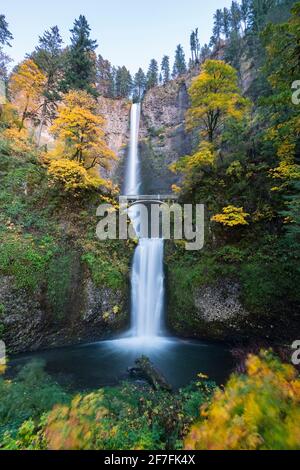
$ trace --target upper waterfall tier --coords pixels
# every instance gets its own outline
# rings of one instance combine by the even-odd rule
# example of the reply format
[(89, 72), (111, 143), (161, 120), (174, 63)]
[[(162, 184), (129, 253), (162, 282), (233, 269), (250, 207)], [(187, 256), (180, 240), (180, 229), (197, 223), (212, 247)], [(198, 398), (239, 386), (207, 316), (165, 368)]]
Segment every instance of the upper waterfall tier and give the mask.
[(126, 195), (135, 195), (139, 194), (141, 184), (140, 179), (140, 173), (138, 151), (139, 132), (141, 104), (139, 103), (133, 104), (131, 109), (130, 128), (130, 146), (126, 177), (125, 192)]

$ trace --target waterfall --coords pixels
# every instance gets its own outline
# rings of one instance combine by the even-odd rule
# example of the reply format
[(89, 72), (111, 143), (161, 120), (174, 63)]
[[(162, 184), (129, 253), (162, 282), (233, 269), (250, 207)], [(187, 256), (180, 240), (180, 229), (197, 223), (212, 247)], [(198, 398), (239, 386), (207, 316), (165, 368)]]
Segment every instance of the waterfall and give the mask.
[[(131, 286), (131, 336), (141, 340), (152, 340), (160, 335), (162, 324), (162, 319), (164, 307), (164, 269), (163, 265), (164, 243), (162, 239), (140, 238), (139, 243), (134, 255), (132, 271)], [(138, 195), (141, 186), (139, 166), (138, 142), (139, 138), (140, 108), (140, 104), (133, 104), (131, 110), (130, 149), (127, 169), (126, 194), (131, 196)], [(134, 206), (129, 213), (135, 227), (138, 221), (138, 206)]]
[(140, 103), (136, 103), (131, 106), (130, 129), (130, 136), (129, 157), (127, 166), (127, 170), (125, 186), (125, 195), (135, 195), (139, 194), (140, 184), (140, 173), (139, 168), (138, 147), (139, 135), (140, 113)]

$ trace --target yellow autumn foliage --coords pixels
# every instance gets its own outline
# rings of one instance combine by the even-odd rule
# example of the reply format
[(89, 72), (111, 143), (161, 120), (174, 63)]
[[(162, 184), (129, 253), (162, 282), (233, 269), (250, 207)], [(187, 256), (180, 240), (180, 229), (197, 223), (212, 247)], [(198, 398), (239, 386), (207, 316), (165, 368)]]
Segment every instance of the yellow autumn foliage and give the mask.
[(45, 76), (32, 59), (25, 59), (18, 68), (16, 72), (12, 74), (9, 86), (13, 101), (13, 102), (17, 109), (20, 117), (20, 129), (22, 129), (27, 118), (34, 118), (38, 112), (41, 106), (41, 98), (46, 82), (46, 78)]
[(249, 107), (249, 101), (241, 96), (238, 86), (238, 77), (235, 69), (221, 60), (206, 60), (202, 67), (200, 75), (194, 79), (189, 91), (191, 102), (191, 107), (187, 114), (187, 127), (190, 130), (200, 127), (205, 135), (211, 142), (214, 140), (215, 134), (222, 126), (226, 120), (230, 119), (241, 120), (244, 116)]
[(274, 179), (292, 180), (296, 180), (300, 179), (300, 165), (293, 163), (288, 160), (284, 160), (280, 162), (279, 166), (272, 170), (269, 171)]
[(196, 153), (190, 156), (190, 155), (183, 157), (177, 162), (170, 166), (170, 170), (174, 172), (174, 173), (179, 172), (183, 173), (186, 177), (193, 176), (197, 170), (201, 170), (205, 167), (211, 167), (215, 164), (217, 156), (214, 147), (212, 143), (206, 141), (202, 141)]
[(103, 117), (97, 113), (95, 99), (85, 91), (70, 91), (65, 97), (63, 102), (58, 109), (58, 116), (55, 120), (52, 126), (51, 131), (57, 139), (56, 147), (52, 153), (52, 158), (61, 158), (63, 152), (64, 158), (69, 158), (78, 162), (88, 170), (97, 166), (109, 169), (111, 160), (116, 159), (115, 154), (108, 147), (105, 141), (105, 134), (104, 129), (105, 121)]
[(32, 151), (34, 147), (32, 142), (29, 138), (28, 131), (24, 128), (20, 130), (15, 127), (5, 129), (2, 133), (2, 137), (8, 141), (12, 146), (13, 150), (15, 154), (23, 154)]
[(222, 214), (217, 214), (210, 219), (214, 222), (222, 224), (223, 226), (230, 227), (241, 226), (248, 225), (248, 221), (246, 219), (251, 215), (247, 213), (246, 213), (243, 208), (232, 206), (234, 205), (230, 205), (222, 209)]
[(191, 450), (300, 450), (300, 380), (297, 372), (291, 365), (283, 364), (269, 351), (264, 351), (259, 356), (249, 355), (247, 362), (247, 375), (234, 374), (226, 385), (224, 390), (218, 390), (210, 404), (203, 407), (201, 411), (203, 421), (193, 426), (185, 442), (185, 449)]
[(80, 163), (66, 159), (59, 159), (51, 161), (51, 162), (48, 168), (48, 173), (52, 181), (59, 185), (62, 185), (65, 191), (75, 193), (79, 191), (96, 189), (102, 186), (106, 186), (106, 182), (100, 178), (95, 177), (91, 176), (88, 172)]

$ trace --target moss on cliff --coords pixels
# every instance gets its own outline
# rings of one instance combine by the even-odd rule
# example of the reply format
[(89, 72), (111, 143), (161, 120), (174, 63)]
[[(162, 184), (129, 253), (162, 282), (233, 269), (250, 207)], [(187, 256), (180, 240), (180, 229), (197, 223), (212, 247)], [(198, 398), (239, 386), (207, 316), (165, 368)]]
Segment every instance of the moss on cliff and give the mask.
[(168, 276), (168, 325), (177, 334), (192, 337), (204, 337), (214, 339), (247, 340), (265, 340), (282, 343), (293, 339), (293, 333), (297, 327), (297, 308), (300, 298), (297, 286), (300, 280), (299, 276), (295, 276), (294, 261), (288, 255), (288, 248), (281, 243), (280, 239), (275, 236), (256, 241), (244, 240), (234, 245), (225, 245), (213, 248), (209, 246), (201, 252), (185, 252), (182, 246), (168, 242), (166, 260)]
[[(10, 346), (25, 327), (23, 322), (29, 323), (30, 311), (32, 324), (36, 326), (36, 339), (40, 346), (44, 343), (43, 337), (57, 333), (63, 325), (67, 329), (64, 333), (67, 343), (74, 338), (89, 336), (92, 328), (89, 315), (85, 321), (86, 312), (90, 310), (91, 293), (87, 289), (87, 281), (91, 280), (94, 286), (93, 296), (98, 298), (98, 317), (92, 316), (92, 324), (98, 323), (94, 335), (100, 337), (108, 330), (118, 329), (128, 321), (127, 297), (128, 293), (128, 276), (131, 253), (130, 247), (119, 241), (101, 242), (96, 238), (95, 232), (97, 223), (96, 208), (101, 202), (99, 196), (94, 195), (81, 200), (70, 199), (49, 187), (46, 172), (34, 154), (15, 155), (10, 151), (0, 154), (0, 276), (2, 280), (0, 291), (0, 302), (3, 311), (0, 321), (2, 333)], [(26, 333), (22, 335), (23, 349), (34, 347), (34, 338), (29, 338), (26, 346)], [(119, 315), (103, 318), (107, 311), (112, 311), (118, 305)], [(72, 326), (78, 321), (77, 331)], [(106, 301), (101, 302), (101, 292)]]

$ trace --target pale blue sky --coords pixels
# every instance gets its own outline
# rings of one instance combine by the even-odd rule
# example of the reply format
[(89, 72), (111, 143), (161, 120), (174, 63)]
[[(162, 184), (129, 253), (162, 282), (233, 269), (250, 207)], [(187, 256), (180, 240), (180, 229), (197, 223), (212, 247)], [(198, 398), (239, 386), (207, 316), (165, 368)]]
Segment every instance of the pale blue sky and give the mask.
[(51, 26), (58, 25), (66, 44), (70, 35), (69, 31), (75, 18), (82, 14), (86, 15), (92, 29), (92, 37), (97, 40), (99, 45), (98, 52), (108, 59), (115, 65), (125, 65), (134, 73), (140, 65), (146, 70), (151, 58), (155, 58), (160, 61), (164, 54), (170, 55), (173, 59), (175, 47), (179, 43), (183, 44), (188, 59), (189, 55), (189, 35), (192, 29), (198, 26), (201, 44), (209, 41), (212, 29), (213, 17), (215, 10), (231, 4), (231, 0), (153, 0), (149, 1), (135, 0), (52, 0), (48, 1), (32, 0), (1, 0), (0, 14), (5, 14), (10, 25), (10, 29), (14, 36), (13, 47), (6, 52), (17, 62), (21, 60), (27, 52), (32, 52), (37, 42), (38, 36)]

